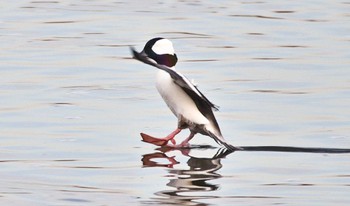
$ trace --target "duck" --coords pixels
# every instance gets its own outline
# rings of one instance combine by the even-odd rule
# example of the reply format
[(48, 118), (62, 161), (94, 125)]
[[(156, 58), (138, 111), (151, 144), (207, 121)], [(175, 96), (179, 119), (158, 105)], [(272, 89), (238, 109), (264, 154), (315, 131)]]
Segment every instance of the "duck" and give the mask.
[[(218, 144), (223, 145), (227, 150), (232, 151), (240, 149), (228, 143), (223, 136), (218, 123), (214, 115), (213, 111), (218, 111), (218, 106), (212, 103), (198, 88), (195, 84), (174, 68), (178, 60), (172, 42), (168, 39), (160, 37), (156, 37), (149, 40), (145, 45), (141, 52), (137, 52), (134, 47), (130, 47), (133, 58), (144, 63), (152, 66), (158, 69), (156, 77), (156, 88), (166, 104), (177, 119), (177, 128), (164, 138), (158, 138), (142, 133), (140, 134), (145, 142), (160, 146), (167, 146), (177, 148), (181, 148), (190, 147), (189, 142), (197, 133), (208, 136), (215, 140)], [(185, 129), (189, 129), (191, 134), (179, 144), (176, 144), (175, 136)]]

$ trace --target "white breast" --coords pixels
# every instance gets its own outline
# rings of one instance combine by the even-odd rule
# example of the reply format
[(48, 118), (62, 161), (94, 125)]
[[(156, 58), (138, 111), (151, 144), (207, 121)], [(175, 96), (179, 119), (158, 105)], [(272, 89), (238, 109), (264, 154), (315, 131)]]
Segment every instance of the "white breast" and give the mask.
[(203, 116), (196, 106), (192, 99), (182, 90), (182, 88), (175, 84), (170, 75), (166, 72), (162, 70), (158, 70), (157, 77), (156, 86), (160, 94), (170, 109), (178, 119), (182, 116), (189, 121), (198, 124), (208, 124), (209, 122), (207, 118)]

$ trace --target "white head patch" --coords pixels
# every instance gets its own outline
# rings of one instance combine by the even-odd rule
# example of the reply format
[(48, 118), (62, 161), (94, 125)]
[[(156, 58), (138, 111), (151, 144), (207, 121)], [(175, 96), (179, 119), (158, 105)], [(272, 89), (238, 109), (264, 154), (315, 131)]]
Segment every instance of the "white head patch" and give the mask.
[(169, 54), (174, 55), (175, 51), (174, 50), (173, 45), (171, 41), (167, 39), (160, 39), (153, 45), (152, 49), (156, 54), (160, 55), (165, 54)]

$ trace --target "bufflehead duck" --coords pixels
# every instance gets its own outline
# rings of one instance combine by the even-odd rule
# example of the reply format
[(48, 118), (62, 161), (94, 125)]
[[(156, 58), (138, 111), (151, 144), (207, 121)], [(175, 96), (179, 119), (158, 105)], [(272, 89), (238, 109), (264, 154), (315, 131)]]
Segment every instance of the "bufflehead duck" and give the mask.
[[(158, 37), (152, 39), (147, 42), (142, 52), (138, 53), (135, 49), (131, 47), (131, 50), (134, 58), (142, 62), (155, 67), (159, 69), (156, 80), (156, 86), (158, 91), (167, 105), (178, 120), (178, 125), (176, 129), (164, 138), (156, 138), (143, 133), (141, 135), (144, 141), (150, 143), (160, 146), (166, 146), (180, 148), (189, 146), (189, 141), (198, 133), (209, 136), (214, 139), (217, 143), (224, 145), (228, 150), (233, 151), (238, 149), (227, 142), (222, 135), (218, 124), (213, 113), (213, 110), (218, 110), (218, 107), (208, 100), (198, 88), (182, 74), (175, 70), (175, 66), (178, 60), (171, 41), (167, 39)], [(181, 143), (176, 145), (174, 138), (181, 130), (187, 128), (190, 130), (190, 135), (183, 141)], [(169, 140), (173, 145), (168, 144)]]

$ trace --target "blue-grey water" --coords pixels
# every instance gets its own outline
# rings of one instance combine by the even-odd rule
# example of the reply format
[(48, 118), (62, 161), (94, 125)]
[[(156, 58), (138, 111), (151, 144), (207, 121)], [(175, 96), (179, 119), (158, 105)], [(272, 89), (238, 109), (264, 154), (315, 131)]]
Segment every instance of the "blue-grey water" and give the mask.
[[(350, 149), (350, 2), (346, 0), (324, 1), (274, 1), (270, 0), (212, 1), (172, 1), (24, 0), (1, 2), (0, 14), (0, 205), (199, 205), (350, 205), (350, 152), (335, 152), (326, 148)], [(163, 102), (154, 87), (156, 69), (132, 59), (128, 46), (141, 50), (148, 39), (159, 36), (169, 38), (173, 43), (179, 59), (177, 69), (198, 84), (200, 89), (211, 101), (221, 107), (216, 116), (226, 140), (237, 146), (250, 146), (265, 151), (239, 151), (218, 157), (214, 155), (223, 151), (209, 138), (198, 134), (192, 142), (198, 145), (209, 144), (218, 148), (165, 151), (156, 150), (155, 146), (141, 142), (140, 131), (157, 136), (165, 136), (176, 127), (177, 121)], [(287, 149), (278, 152), (259, 146), (280, 146), (284, 148), (321, 148), (321, 150), (292, 152)], [(188, 130), (178, 136), (188, 136)]]

